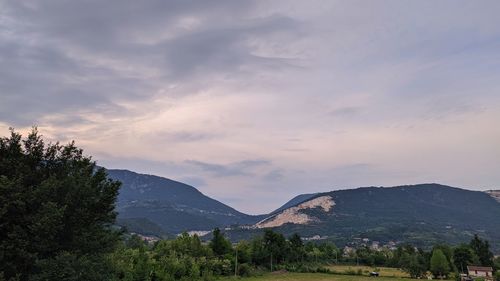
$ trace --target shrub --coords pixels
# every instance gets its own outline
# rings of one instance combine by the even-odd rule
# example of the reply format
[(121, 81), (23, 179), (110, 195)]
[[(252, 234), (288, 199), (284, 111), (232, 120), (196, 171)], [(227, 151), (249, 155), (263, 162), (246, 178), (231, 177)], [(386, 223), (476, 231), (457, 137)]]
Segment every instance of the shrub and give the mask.
[(252, 275), (253, 271), (253, 269), (249, 264), (245, 263), (238, 265), (238, 275), (241, 276), (247, 277)]
[(494, 275), (496, 281), (500, 281), (500, 271), (497, 271)]

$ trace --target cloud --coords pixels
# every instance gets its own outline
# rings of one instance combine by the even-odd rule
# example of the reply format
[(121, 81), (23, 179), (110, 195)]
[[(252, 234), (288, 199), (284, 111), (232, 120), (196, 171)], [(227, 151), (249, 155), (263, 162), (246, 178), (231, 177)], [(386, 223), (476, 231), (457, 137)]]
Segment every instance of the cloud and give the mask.
[(49, 140), (66, 142), (73, 139), (99, 162), (112, 168), (125, 168), (187, 181), (201, 187), (205, 193), (216, 198), (226, 198), (242, 211), (257, 212), (273, 210), (294, 194), (368, 185), (387, 185), (436, 182), (465, 186), (497, 188), (500, 151), (498, 147), (500, 108), (498, 76), (500, 72), (500, 26), (497, 13), (500, 7), (499, 1), (442, 1), (438, 3), (385, 1), (372, 2), (360, 1), (182, 1), (147, 0), (143, 1), (28, 1), (0, 0), (0, 131), (5, 132), (10, 125), (24, 132), (35, 123)]
[(208, 172), (213, 175), (219, 177), (245, 176), (251, 176), (255, 175), (251, 171), (253, 168), (264, 165), (268, 165), (271, 163), (266, 160), (245, 160), (225, 165), (210, 163), (203, 162), (194, 160), (186, 160), (185, 163), (191, 165), (195, 166), (199, 168), (203, 171)]
[(274, 181), (278, 181), (282, 179), (283, 179), (284, 175), (283, 175), (282, 171), (275, 169), (264, 175), (263, 178), (264, 180), (273, 182)]
[[(198, 1), (147, 1), (140, 3), (132, 1), (90, 1), (71, 4), (65, 1), (33, 2), (4, 1), (0, 25), (6, 32), (0, 34), (0, 58), (4, 67), (0, 70), (1, 112), (0, 118), (14, 125), (24, 126), (34, 123), (51, 124), (42, 119), (48, 113), (79, 114), (82, 120), (86, 114), (96, 112), (108, 116), (139, 114), (123, 107), (123, 103), (132, 103), (160, 94), (174, 96), (180, 91), (173, 91), (171, 86), (180, 83), (191, 84), (180, 95), (192, 94), (207, 86), (207, 80), (220, 79), (240, 73), (240, 75), (251, 75), (246, 69), (270, 68), (289, 63), (280, 58), (266, 57), (256, 54), (251, 42), (253, 38), (272, 36), (276, 33), (294, 31), (294, 20), (283, 16), (253, 17), (233, 23), (234, 17), (245, 17), (254, 5), (252, 1), (236, 4), (231, 1), (217, 1), (209, 4)], [(14, 114), (13, 109), (23, 107), (28, 114)]]
[(191, 177), (190, 176), (184, 177), (177, 179), (182, 182), (193, 186), (197, 188), (203, 187), (207, 185), (206, 181), (203, 178), (194, 176)]

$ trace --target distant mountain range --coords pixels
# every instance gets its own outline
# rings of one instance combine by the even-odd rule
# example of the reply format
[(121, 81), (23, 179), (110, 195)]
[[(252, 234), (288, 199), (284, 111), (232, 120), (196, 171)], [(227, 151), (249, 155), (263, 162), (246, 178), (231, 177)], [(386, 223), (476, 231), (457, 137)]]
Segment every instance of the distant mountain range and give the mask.
[(320, 193), (304, 201), (274, 214), (254, 225), (253, 228), (258, 228), (272, 227), (286, 234), (297, 232), (307, 237), (317, 237), (343, 243), (353, 242), (357, 238), (365, 238), (382, 242), (394, 241), (407, 242), (421, 246), (426, 246), (441, 242), (456, 243), (467, 241), (476, 233), (490, 240), (496, 248), (500, 250), (500, 204), (493, 198), (494, 194), (467, 190), (436, 184), (417, 185), (393, 187), (389, 188), (371, 187)]
[(126, 170), (115, 170), (111, 169), (107, 171), (109, 177), (122, 182), (117, 204), (117, 210), (119, 214), (119, 222), (134, 230), (139, 230), (142, 226), (150, 232), (154, 232), (154, 225), (158, 226), (166, 233), (178, 233), (183, 231), (202, 230), (210, 230), (216, 227), (222, 227), (231, 225), (250, 224), (259, 221), (263, 217), (244, 214), (218, 201), (204, 195), (195, 188), (186, 184), (157, 176), (140, 174)]
[(119, 215), (118, 223), (127, 226), (129, 230), (144, 234), (163, 236), (184, 231), (207, 231), (217, 227), (228, 227), (226, 234), (235, 241), (261, 232), (266, 228), (272, 228), (287, 235), (297, 232), (304, 237), (311, 237), (333, 241), (342, 245), (364, 238), (382, 243), (390, 241), (399, 242), (409, 242), (423, 247), (442, 242), (455, 243), (467, 241), (476, 233), (489, 240), (495, 249), (500, 250), (500, 191), (478, 192), (436, 184), (411, 185), (386, 188), (380, 187), (369, 187), (320, 193), (299, 195), (268, 215), (254, 216), (242, 213), (220, 202), (206, 196), (193, 187), (176, 181), (156, 176), (140, 174), (125, 170), (108, 170), (109, 177), (123, 182), (119, 197), (117, 207)]

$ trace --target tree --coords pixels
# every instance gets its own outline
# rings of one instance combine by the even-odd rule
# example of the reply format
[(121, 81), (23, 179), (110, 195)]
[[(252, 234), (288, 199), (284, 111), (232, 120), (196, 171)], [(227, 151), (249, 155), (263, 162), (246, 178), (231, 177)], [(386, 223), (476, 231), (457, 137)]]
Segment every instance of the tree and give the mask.
[(447, 258), (441, 249), (436, 249), (435, 251), (434, 249), (430, 262), (430, 267), (431, 271), (435, 276), (439, 276), (441, 279), (449, 273), (450, 269)]
[(114, 223), (116, 215), (114, 209), (120, 183), (108, 180), (105, 170), (97, 167), (91, 158), (83, 155), (83, 151), (75, 146), (74, 142), (67, 145), (51, 144), (46, 145), (35, 127), (25, 139), (12, 129), (9, 137), (0, 138), (0, 254), (0, 270), (7, 280), (19, 275), (20, 280), (36, 279), (36, 274), (50, 280), (61, 280), (63, 271), (76, 276), (81, 280), (104, 280), (108, 277), (100, 275), (108, 264), (104, 260), (104, 255), (112, 251), (119, 238), (119, 233), (109, 226)]
[(453, 262), (453, 248), (448, 245), (444, 244), (438, 244), (434, 246), (432, 252), (434, 252), (434, 250), (439, 249), (442, 251), (445, 256), (447, 260), (450, 271), (454, 271), (456, 270), (455, 265)]
[(303, 258), (304, 254), (304, 245), (302, 240), (299, 234), (295, 233), (289, 238), (290, 250), (290, 259), (294, 261), (294, 262), (298, 262)]
[(282, 234), (274, 232), (270, 229), (266, 229), (264, 233), (263, 241), (266, 252), (270, 254), (270, 269), (273, 270), (273, 265), (285, 259), (286, 253), (288, 249), (285, 237)]
[(422, 277), (425, 273), (427, 269), (425, 260), (424, 256), (420, 253), (419, 252), (415, 252), (412, 254), (406, 252), (402, 254), (400, 264), (401, 262), (401, 269), (406, 272), (413, 278), (418, 278)]
[(489, 266), (493, 267), (494, 263), (493, 261), (494, 257), (493, 253), (490, 250), (490, 246), (488, 241), (484, 240), (483, 240), (476, 234), (471, 241), (469, 245), (478, 257), (479, 259), (480, 265), (485, 266)]
[(453, 259), (455, 266), (460, 272), (464, 273), (467, 268), (467, 266), (473, 263), (474, 259), (474, 254), (472, 250), (469, 246), (465, 244), (461, 244), (454, 249), (453, 254)]
[(210, 246), (216, 256), (223, 256), (231, 251), (231, 244), (224, 236), (221, 232), (219, 228), (215, 228), (213, 231), (213, 236), (211, 242), (210, 241)]

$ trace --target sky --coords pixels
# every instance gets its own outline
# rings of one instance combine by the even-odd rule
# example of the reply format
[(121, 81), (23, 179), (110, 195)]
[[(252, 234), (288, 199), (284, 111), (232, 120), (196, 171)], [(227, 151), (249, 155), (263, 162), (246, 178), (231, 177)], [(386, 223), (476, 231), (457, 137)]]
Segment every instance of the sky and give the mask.
[(434, 182), (475, 190), (500, 189), (500, 1), (384, 1), (324, 1), (142, 0), (40, 1), (0, 0), (0, 135), (7, 135), (9, 126), (24, 134), (35, 124), (47, 140), (65, 143), (73, 140), (100, 165), (158, 175), (191, 184), (205, 194), (244, 212), (255, 214), (269, 212), (299, 194), (367, 186), (388, 186)]

